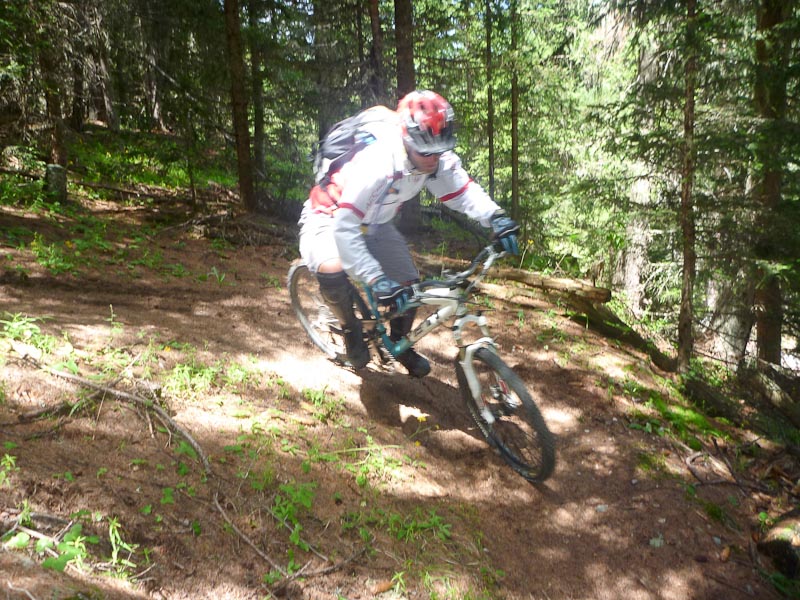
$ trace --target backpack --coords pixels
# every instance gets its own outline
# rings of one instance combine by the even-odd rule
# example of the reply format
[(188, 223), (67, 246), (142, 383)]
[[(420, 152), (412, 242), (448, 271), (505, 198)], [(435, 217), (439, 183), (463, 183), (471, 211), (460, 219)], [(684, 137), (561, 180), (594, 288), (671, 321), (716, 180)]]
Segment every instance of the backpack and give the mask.
[(350, 159), (367, 146), (377, 141), (375, 135), (364, 127), (372, 123), (387, 122), (395, 118), (396, 113), (384, 106), (375, 106), (338, 122), (331, 127), (324, 137), (313, 145), (311, 154), (315, 179), (315, 184), (325, 187), (330, 181), (330, 177), (341, 169)]

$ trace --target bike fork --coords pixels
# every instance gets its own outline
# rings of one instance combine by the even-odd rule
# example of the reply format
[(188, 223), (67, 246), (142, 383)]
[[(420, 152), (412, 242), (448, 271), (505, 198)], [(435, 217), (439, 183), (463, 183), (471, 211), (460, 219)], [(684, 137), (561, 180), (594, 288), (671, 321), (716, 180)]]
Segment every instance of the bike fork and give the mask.
[(482, 419), (489, 425), (493, 424), (495, 420), (494, 416), (487, 406), (484, 402), (482, 397), (480, 383), (474, 368), (474, 355), (477, 350), (481, 348), (486, 348), (495, 353), (496, 345), (490, 337), (482, 338), (471, 344), (462, 348), (457, 359), (457, 363), (463, 376), (463, 380), (462, 385), (466, 384), (480, 411)]

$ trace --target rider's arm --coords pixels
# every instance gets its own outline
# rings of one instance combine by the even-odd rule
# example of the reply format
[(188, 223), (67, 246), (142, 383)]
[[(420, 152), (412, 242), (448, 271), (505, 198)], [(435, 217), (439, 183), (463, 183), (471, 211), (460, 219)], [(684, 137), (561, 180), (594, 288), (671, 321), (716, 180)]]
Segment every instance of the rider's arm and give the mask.
[(381, 266), (368, 250), (362, 232), (362, 225), (367, 217), (374, 211), (376, 203), (381, 202), (392, 183), (391, 173), (387, 172), (386, 161), (377, 148), (370, 147), (360, 153), (341, 170), (344, 180), (341, 197), (338, 203), (339, 208), (334, 212), (334, 234), (344, 270), (355, 280), (369, 284), (384, 275)]
[(465, 214), (478, 222), (485, 227), (489, 227), (491, 218), (500, 208), (489, 196), (481, 186), (471, 178), (462, 166), (460, 158), (453, 152), (446, 152), (441, 156), (439, 168), (435, 176), (428, 179), (426, 185), (429, 191), (433, 194), (449, 208)]

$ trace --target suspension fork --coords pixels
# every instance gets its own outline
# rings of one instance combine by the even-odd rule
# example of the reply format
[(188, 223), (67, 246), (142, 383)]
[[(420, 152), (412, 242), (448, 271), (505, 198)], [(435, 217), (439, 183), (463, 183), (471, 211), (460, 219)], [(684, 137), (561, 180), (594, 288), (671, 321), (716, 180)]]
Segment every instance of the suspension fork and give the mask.
[[(480, 411), (484, 421), (490, 424), (494, 422), (494, 418), (482, 399), (480, 384), (474, 368), (474, 355), (480, 348), (485, 348), (496, 354), (496, 343), (489, 334), (488, 321), (484, 315), (466, 314), (456, 320), (453, 327), (453, 336), (459, 348), (459, 353), (456, 362), (461, 374), (460, 380), (462, 385), (466, 384)], [(484, 336), (469, 344), (464, 344), (462, 329), (469, 324), (475, 324)]]

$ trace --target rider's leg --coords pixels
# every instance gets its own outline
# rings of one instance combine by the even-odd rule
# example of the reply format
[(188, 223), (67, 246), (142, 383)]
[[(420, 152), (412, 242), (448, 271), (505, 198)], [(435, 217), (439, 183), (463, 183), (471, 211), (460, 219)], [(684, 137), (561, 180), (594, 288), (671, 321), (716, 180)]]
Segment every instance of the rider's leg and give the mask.
[[(410, 348), (403, 353), (397, 356), (397, 360), (408, 370), (409, 374), (415, 377), (423, 377), (427, 375), (431, 369), (429, 361), (423, 356), (416, 352), (413, 348)], [(390, 324), (391, 329), (389, 338), (393, 341), (397, 341), (406, 335), (411, 331), (416, 314), (416, 309), (411, 309), (402, 315), (391, 320)]]
[[(365, 240), (369, 251), (378, 261), (388, 277), (405, 285), (419, 281), (419, 273), (415, 265), (406, 241), (394, 224), (390, 222), (376, 225), (370, 225), (365, 236)], [(427, 359), (419, 354), (412, 348), (396, 358), (406, 368), (411, 376), (422, 377), (430, 373), (430, 365)], [(407, 334), (412, 328), (416, 310), (412, 310), (399, 317), (391, 320), (390, 339), (397, 341)]]
[(316, 274), (322, 296), (338, 320), (344, 332), (348, 360), (356, 369), (366, 365), (370, 357), (368, 349), (363, 340), (362, 326), (353, 311), (353, 290), (352, 285), (343, 270), (333, 231), (334, 219), (329, 215), (313, 212), (311, 205), (308, 201), (303, 210), (299, 243), (300, 254), (310, 270)]
[(364, 367), (370, 360), (369, 350), (363, 339), (363, 330), (361, 321), (355, 314), (353, 309), (354, 289), (346, 274), (342, 271), (332, 272), (318, 271), (316, 275), (319, 282), (321, 294), (343, 327), (348, 360), (354, 368), (359, 369)]

